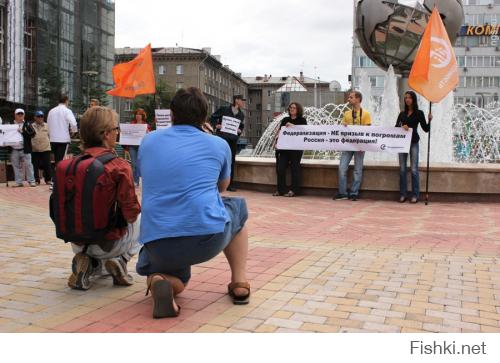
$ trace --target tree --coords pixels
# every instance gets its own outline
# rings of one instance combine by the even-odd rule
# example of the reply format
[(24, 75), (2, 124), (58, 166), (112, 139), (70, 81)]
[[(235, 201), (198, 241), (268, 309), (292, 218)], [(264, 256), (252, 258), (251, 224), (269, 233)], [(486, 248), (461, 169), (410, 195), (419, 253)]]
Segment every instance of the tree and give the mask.
[(44, 65), (40, 74), (40, 87), (39, 96), (43, 98), (43, 105), (47, 108), (55, 107), (58, 103), (65, 85), (64, 80), (63, 80), (59, 69), (55, 63), (51, 62)]
[(143, 108), (148, 116), (149, 123), (152, 123), (154, 119), (154, 109), (164, 109), (170, 107), (170, 103), (173, 98), (175, 94), (175, 89), (164, 80), (160, 80), (160, 81), (156, 83), (156, 95), (143, 95), (139, 96), (134, 99), (133, 108), (134, 110), (138, 108)]

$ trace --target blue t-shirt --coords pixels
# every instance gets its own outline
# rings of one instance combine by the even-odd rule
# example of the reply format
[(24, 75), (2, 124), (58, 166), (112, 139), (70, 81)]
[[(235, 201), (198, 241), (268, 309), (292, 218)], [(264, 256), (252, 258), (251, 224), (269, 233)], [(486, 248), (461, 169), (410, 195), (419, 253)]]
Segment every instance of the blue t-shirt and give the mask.
[(218, 190), (218, 182), (229, 178), (231, 170), (231, 153), (227, 142), (220, 138), (207, 134), (192, 126), (186, 125), (177, 125), (170, 128), (149, 133), (143, 140), (139, 149), (138, 163), (142, 180), (142, 206), (140, 240), (143, 244), (163, 238), (212, 234), (223, 232), (226, 222), (229, 218)]

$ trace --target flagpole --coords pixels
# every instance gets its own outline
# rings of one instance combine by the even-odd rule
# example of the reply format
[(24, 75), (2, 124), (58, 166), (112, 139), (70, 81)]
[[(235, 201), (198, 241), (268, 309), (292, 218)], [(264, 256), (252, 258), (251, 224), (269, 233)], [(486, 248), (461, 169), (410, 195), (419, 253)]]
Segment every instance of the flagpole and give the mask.
[[(429, 128), (428, 139), (427, 158), (426, 179), (426, 190), (425, 205), (428, 205), (429, 199), (429, 180), (430, 160), (430, 156), (431, 136), (431, 122), (429, 119)], [(430, 102), (429, 107), (429, 114), (432, 114), (432, 102)]]

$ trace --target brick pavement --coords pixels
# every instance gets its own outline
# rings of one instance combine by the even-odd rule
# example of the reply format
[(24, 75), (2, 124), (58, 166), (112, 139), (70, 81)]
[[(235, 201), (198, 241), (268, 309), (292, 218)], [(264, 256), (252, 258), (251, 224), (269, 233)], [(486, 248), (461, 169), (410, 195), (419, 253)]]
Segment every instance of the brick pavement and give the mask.
[(145, 296), (145, 279), (133, 273), (136, 283), (129, 288), (112, 287), (111, 278), (100, 278), (88, 292), (70, 290), (66, 285), (72, 255), (70, 247), (55, 238), (47, 207), (49, 192), (47, 187), (11, 189), (0, 184), (0, 332), (458, 332), (500, 332), (500, 206), (496, 204), (448, 204), (438, 203), (410, 205), (384, 201), (334, 201), (321, 197), (278, 198), (265, 194), (245, 191), (237, 194), (247, 198), (250, 211), (250, 233), (249, 276), (253, 290), (249, 306), (233, 306), (225, 293), (229, 275), (228, 265), (222, 256), (193, 269), (193, 277), (187, 289), (178, 298), (183, 310), (179, 318), (156, 320), (151, 319), (151, 299)]

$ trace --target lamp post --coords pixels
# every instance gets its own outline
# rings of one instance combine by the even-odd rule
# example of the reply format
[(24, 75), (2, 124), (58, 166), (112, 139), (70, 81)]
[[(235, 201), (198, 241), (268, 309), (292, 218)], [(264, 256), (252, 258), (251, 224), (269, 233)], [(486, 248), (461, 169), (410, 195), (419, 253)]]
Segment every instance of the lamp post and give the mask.
[(86, 101), (87, 107), (90, 103), (90, 77), (94, 77), (98, 75), (99, 73), (100, 72), (89, 70), (85, 70), (87, 71), (82, 71), (82, 75), (85, 75), (87, 78), (87, 93)]

